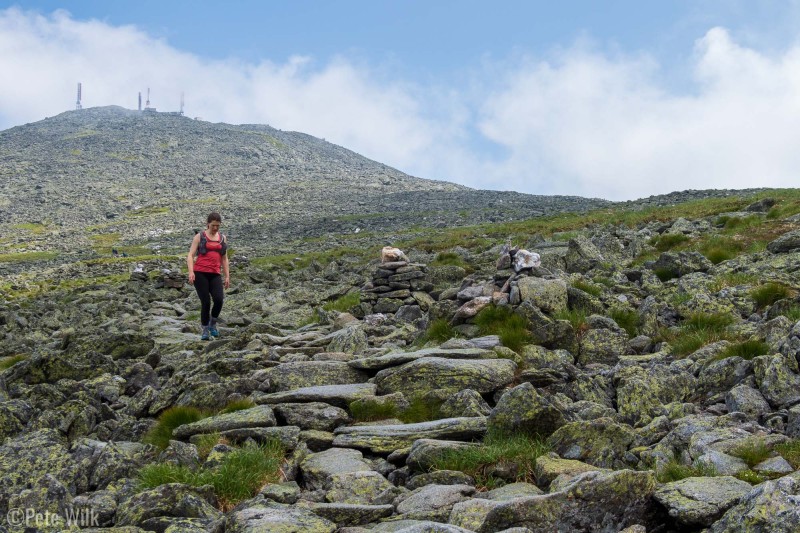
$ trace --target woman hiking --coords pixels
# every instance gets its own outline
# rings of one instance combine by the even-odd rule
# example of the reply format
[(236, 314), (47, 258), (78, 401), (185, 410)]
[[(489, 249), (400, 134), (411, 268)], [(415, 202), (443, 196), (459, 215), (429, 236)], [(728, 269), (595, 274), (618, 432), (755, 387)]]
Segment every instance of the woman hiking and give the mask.
[[(208, 340), (212, 337), (218, 337), (217, 322), (223, 303), (224, 295), (223, 288), (228, 288), (230, 284), (229, 269), (229, 262), (227, 254), (227, 241), (224, 235), (220, 233), (221, 217), (219, 213), (213, 212), (207, 216), (207, 226), (205, 230), (197, 233), (193, 239), (187, 258), (187, 263), (189, 275), (189, 283), (193, 284), (201, 302), (201, 319), (202, 329), (201, 340)], [(220, 274), (221, 269), (225, 279)]]

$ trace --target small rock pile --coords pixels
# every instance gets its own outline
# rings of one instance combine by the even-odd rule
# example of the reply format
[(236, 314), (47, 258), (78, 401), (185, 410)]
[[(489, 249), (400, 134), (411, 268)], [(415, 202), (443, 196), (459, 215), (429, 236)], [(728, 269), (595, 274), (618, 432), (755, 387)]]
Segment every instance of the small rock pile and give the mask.
[(426, 265), (407, 261), (388, 261), (380, 264), (375, 270), (371, 281), (362, 286), (362, 306), (365, 302), (368, 308), (363, 309), (368, 313), (399, 314), (418, 314), (422, 317), (422, 311), (426, 311), (433, 300), (430, 295), (434, 285), (427, 279), (427, 270)]

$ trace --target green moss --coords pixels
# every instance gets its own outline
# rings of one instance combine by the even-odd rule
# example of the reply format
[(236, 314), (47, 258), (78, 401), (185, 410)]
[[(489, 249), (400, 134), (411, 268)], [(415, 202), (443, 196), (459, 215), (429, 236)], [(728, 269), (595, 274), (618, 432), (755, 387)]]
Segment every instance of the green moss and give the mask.
[(224, 443), (224, 439), (222, 439), (220, 433), (216, 432), (214, 433), (201, 434), (196, 436), (195, 444), (198, 451), (198, 455), (201, 460), (205, 460), (208, 457), (212, 450), (217, 444)]
[(481, 489), (491, 489), (504, 484), (507, 480), (498, 478), (495, 473), (498, 469), (513, 472), (514, 481), (533, 483), (535, 462), (538, 457), (551, 451), (545, 440), (535, 436), (520, 434), (509, 435), (494, 431), (488, 433), (479, 446), (448, 450), (441, 454), (434, 462), (433, 468), (437, 470), (454, 470), (463, 472), (475, 478), (477, 487)]
[(124, 216), (129, 217), (137, 218), (169, 213), (171, 208), (167, 207), (162, 207), (153, 206), (141, 208), (126, 212)]
[(756, 283), (758, 279), (757, 277), (750, 274), (742, 273), (727, 273), (716, 276), (709, 286), (709, 289), (713, 292), (718, 292), (725, 288), (743, 285), (750, 285)]
[(228, 509), (240, 502), (256, 495), (265, 484), (281, 481), (281, 466), (285, 453), (283, 446), (278, 441), (271, 441), (259, 446), (247, 446), (228, 453), (217, 467), (195, 469), (167, 464), (146, 465), (139, 473), (139, 491), (154, 488), (166, 483), (182, 483), (190, 486), (199, 487), (205, 485), (212, 485), (223, 509)]
[(732, 259), (740, 254), (743, 250), (744, 246), (741, 240), (723, 236), (713, 236), (704, 240), (699, 247), (699, 251), (714, 264), (718, 264), (723, 261)]
[(800, 318), (800, 304), (793, 304), (787, 309), (781, 313), (781, 315), (786, 317), (793, 322), (797, 322)]
[(323, 305), (323, 309), (327, 311), (335, 311), (344, 312), (348, 311), (353, 307), (359, 304), (361, 296), (359, 291), (355, 291), (346, 294), (333, 301), (327, 302)]
[(143, 440), (146, 443), (151, 444), (161, 449), (165, 449), (172, 438), (173, 430), (182, 425), (192, 423), (207, 417), (209, 415), (194, 407), (173, 407), (163, 412), (159, 418), (157, 423), (147, 434)]
[(681, 327), (688, 331), (707, 331), (722, 332), (734, 322), (734, 318), (731, 314), (725, 313), (692, 313), (683, 320)]
[(22, 230), (27, 231), (33, 234), (38, 235), (45, 233), (47, 230), (47, 226), (43, 224), (39, 223), (20, 223), (10, 226), (14, 229)]
[(111, 247), (118, 243), (121, 238), (121, 233), (105, 233), (97, 235), (92, 235), (88, 238), (92, 241), (92, 247), (101, 247), (106, 248)]
[(792, 293), (791, 289), (784, 285), (778, 283), (770, 282), (755, 288), (751, 291), (750, 295), (757, 304), (759, 308), (763, 308), (776, 302), (779, 300), (791, 297)]
[(751, 484), (752, 485), (757, 485), (767, 480), (767, 478), (752, 470), (749, 469), (736, 473), (734, 477), (741, 480)]

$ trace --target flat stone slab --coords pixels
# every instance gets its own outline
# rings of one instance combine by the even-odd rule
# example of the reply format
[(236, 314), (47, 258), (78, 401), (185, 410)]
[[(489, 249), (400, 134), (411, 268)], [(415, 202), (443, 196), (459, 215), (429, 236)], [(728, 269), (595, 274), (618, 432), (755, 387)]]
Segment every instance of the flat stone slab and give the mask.
[[(305, 362), (284, 363), (269, 370), (269, 376), (272, 392), (288, 391), (317, 386), (363, 383), (370, 379), (367, 374), (351, 367), (346, 362), (332, 361), (303, 361)], [(324, 351), (318, 348), (318, 352)]]
[(477, 348), (455, 348), (451, 349), (439, 348), (429, 348), (411, 352), (391, 353), (377, 357), (356, 359), (347, 363), (352, 367), (363, 370), (379, 370), (402, 364), (426, 357), (437, 357), (453, 359), (481, 359), (493, 354), (492, 350), (488, 350)]
[(193, 423), (181, 425), (172, 432), (177, 439), (185, 439), (196, 434), (214, 433), (243, 428), (266, 427), (276, 426), (276, 419), (271, 407), (262, 405), (251, 408), (206, 418)]
[(487, 428), (487, 417), (465, 417), (454, 418), (411, 424), (357, 426), (340, 427), (335, 430), (334, 447), (366, 449), (376, 453), (390, 453), (396, 450), (410, 447), (417, 439), (434, 439), (469, 440), (482, 437), (485, 433)]
[(373, 471), (372, 467), (364, 458), (360, 451), (351, 449), (331, 448), (322, 452), (310, 454), (301, 462), (300, 467), (306, 487), (313, 490), (320, 489), (328, 489), (331, 483), (331, 478), (338, 474), (366, 471)]
[(295, 426), (283, 426), (281, 427), (271, 427), (243, 428), (230, 430), (221, 432), (221, 436), (236, 442), (246, 441), (249, 437), (258, 442), (263, 442), (271, 440), (278, 440), (286, 449), (291, 450), (295, 448), (299, 442), (300, 428)]
[(466, 389), (472, 389), (481, 394), (493, 392), (505, 386), (513, 381), (517, 366), (513, 361), (502, 359), (480, 359), (460, 360), (437, 357), (424, 357), (398, 367), (383, 369), (376, 375), (375, 380), (380, 394), (388, 394), (401, 391), (408, 396), (425, 393), (431, 390), (439, 389), (454, 393)]
[(314, 513), (310, 509), (270, 502), (260, 502), (254, 505), (232, 512), (229, 517), (228, 525), (226, 529), (227, 533), (245, 533), (268, 532), (293, 533), (333, 533), (337, 528), (336, 524)]
[(390, 517), (394, 512), (394, 505), (369, 505), (338, 503), (316, 503), (311, 505), (310, 509), (319, 516), (336, 523), (339, 527), (358, 526), (376, 522), (384, 518)]
[(290, 391), (279, 392), (257, 396), (253, 399), (259, 404), (270, 404), (300, 402), (321, 402), (340, 407), (347, 408), (351, 402), (360, 399), (372, 397), (376, 395), (377, 388), (375, 384), (361, 383), (359, 384), (329, 385), (306, 387)]

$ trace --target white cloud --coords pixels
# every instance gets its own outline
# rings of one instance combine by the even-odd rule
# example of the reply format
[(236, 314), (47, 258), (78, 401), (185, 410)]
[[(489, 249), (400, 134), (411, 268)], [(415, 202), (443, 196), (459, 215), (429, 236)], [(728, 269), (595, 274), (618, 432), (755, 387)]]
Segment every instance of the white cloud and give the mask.
[(508, 75), (504, 88), (487, 98), (480, 123), (481, 132), (510, 151), (508, 157), (492, 165), (491, 174), (502, 177), (513, 189), (625, 199), (686, 189), (797, 186), (800, 169), (800, 48), (791, 48), (775, 59), (737, 45), (723, 28), (713, 28), (697, 42), (692, 66), (694, 86), (691, 94), (670, 94), (658, 86), (658, 66), (651, 57), (609, 58), (601, 54), (576, 50), (568, 51), (554, 61), (525, 64)]
[(800, 164), (800, 46), (769, 55), (737, 44), (724, 29), (713, 28), (696, 43), (694, 56), (686, 60), (693, 85), (682, 95), (664, 86), (658, 60), (645, 54), (613, 55), (579, 46), (540, 57), (477, 67), (467, 87), (423, 86), (378, 74), (381, 70), (341, 57), (319, 65), (310, 57), (293, 57), (281, 63), (209, 60), (174, 48), (132, 26), (113, 26), (97, 21), (78, 21), (63, 11), (46, 16), (10, 8), (0, 14), (0, 128), (42, 119), (74, 107), (76, 82), (83, 82), (85, 107), (115, 104), (135, 108), (137, 92), (152, 88), (152, 103), (161, 110), (177, 110), (181, 90), (186, 91), (187, 114), (208, 120), (235, 123), (262, 123), (319, 136), (417, 176), (460, 182), (474, 187), (514, 190), (539, 194), (570, 194), (625, 199), (689, 188), (739, 188), (755, 186), (797, 186)]

